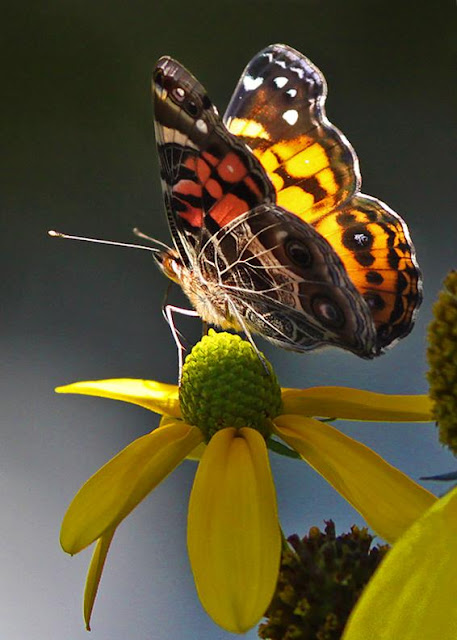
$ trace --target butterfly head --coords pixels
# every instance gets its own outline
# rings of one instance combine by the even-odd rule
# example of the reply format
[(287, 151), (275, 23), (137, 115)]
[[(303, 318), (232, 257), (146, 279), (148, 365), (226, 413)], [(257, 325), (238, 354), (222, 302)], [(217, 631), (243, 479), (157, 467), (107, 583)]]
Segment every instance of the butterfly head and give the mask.
[(163, 251), (157, 252), (153, 254), (155, 260), (159, 268), (164, 274), (167, 277), (171, 280), (179, 284), (181, 283), (183, 269), (185, 268), (183, 263), (176, 250), (170, 248)]

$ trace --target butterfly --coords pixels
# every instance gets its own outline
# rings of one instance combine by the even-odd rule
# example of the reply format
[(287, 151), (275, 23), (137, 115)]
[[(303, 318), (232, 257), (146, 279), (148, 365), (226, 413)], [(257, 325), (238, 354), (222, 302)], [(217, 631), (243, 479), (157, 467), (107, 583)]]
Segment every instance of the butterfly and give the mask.
[(325, 106), (327, 91), (325, 77), (304, 55), (286, 45), (276, 44), (263, 49), (248, 62), (222, 119), (201, 83), (177, 61), (169, 57), (160, 58), (155, 68), (152, 81), (156, 138), (166, 210), (174, 247), (154, 254), (164, 274), (179, 284), (204, 322), (245, 332), (249, 339), (256, 333), (279, 347), (302, 352), (326, 345), (338, 346), (365, 358), (373, 358), (410, 332), (422, 297), (422, 281), (408, 229), (402, 218), (383, 202), (360, 192), (361, 180), (357, 156), (347, 139), (326, 117)]

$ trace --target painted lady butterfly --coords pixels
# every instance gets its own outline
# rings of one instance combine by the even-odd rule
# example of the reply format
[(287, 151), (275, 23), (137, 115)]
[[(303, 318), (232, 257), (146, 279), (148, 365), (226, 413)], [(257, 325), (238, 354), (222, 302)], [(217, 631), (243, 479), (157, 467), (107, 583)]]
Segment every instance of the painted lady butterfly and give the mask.
[(302, 54), (285, 45), (271, 45), (256, 55), (245, 69), (222, 120), (202, 85), (180, 64), (167, 56), (158, 61), (153, 78), (156, 135), (167, 214), (175, 248), (155, 254), (163, 272), (180, 285), (204, 322), (262, 336), (277, 346), (303, 352), (326, 344), (341, 347), (365, 358), (372, 358), (410, 332), (421, 298), (421, 278), (406, 223), (384, 203), (359, 191), (361, 182), (357, 156), (344, 135), (328, 121), (325, 113), (326, 83), (320, 71)]

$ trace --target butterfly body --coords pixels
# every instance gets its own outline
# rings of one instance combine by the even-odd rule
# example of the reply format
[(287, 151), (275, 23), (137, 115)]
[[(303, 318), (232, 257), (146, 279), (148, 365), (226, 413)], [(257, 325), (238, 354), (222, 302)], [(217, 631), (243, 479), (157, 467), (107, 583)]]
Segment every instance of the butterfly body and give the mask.
[(217, 326), (223, 329), (234, 329), (241, 332), (242, 328), (230, 315), (225, 297), (221, 293), (219, 284), (205, 281), (198, 267), (191, 269), (185, 266), (176, 251), (171, 250), (158, 253), (155, 258), (164, 274), (173, 281), (179, 284), (202, 320), (207, 323)]
[(153, 80), (156, 134), (166, 208), (175, 248), (161, 253), (158, 262), (165, 274), (179, 284), (204, 322), (260, 335), (281, 347), (303, 352), (324, 345), (338, 346), (370, 359), (410, 331), (421, 297), (421, 280), (409, 234), (404, 221), (381, 201), (360, 193), (360, 175), (357, 158), (349, 142), (325, 117), (326, 82), (319, 70), (306, 58), (286, 45), (272, 45), (255, 56), (243, 72), (223, 121), (202, 86), (181, 64), (165, 56), (158, 61)]

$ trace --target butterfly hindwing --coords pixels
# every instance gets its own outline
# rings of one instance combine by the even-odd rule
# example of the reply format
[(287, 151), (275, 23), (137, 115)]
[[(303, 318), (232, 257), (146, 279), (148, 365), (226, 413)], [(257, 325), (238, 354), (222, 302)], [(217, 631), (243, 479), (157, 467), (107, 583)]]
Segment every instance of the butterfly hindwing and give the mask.
[(383, 202), (363, 194), (357, 194), (344, 206), (320, 219), (314, 226), (328, 241), (337, 252), (351, 280), (370, 307), (377, 334), (377, 344), (380, 349), (384, 348), (410, 332), (422, 297), (422, 289), (420, 273), (407, 227), (403, 220)]
[(310, 225), (302, 222), (281, 207), (273, 205), (262, 205), (231, 222), (212, 236), (204, 245), (197, 262), (204, 281), (217, 282), (219, 291), (235, 314), (242, 317), (249, 329), (262, 335), (279, 346), (298, 351), (305, 351), (324, 344), (342, 345), (361, 356), (373, 357), (375, 334), (368, 307), (358, 293), (337, 254), (323, 237)]

